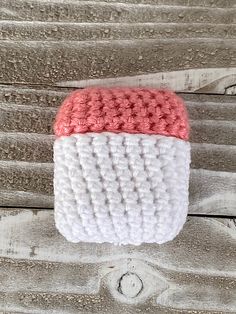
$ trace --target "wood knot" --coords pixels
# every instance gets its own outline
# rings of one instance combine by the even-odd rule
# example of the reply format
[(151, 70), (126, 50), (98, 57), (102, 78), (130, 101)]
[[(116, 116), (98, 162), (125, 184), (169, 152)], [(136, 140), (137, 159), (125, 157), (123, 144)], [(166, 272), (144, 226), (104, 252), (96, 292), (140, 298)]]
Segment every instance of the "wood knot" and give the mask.
[(129, 298), (133, 298), (138, 296), (143, 289), (143, 283), (139, 276), (137, 274), (130, 272), (126, 272), (128, 273), (123, 274), (120, 279), (119, 281), (118, 288), (118, 292), (125, 296)]

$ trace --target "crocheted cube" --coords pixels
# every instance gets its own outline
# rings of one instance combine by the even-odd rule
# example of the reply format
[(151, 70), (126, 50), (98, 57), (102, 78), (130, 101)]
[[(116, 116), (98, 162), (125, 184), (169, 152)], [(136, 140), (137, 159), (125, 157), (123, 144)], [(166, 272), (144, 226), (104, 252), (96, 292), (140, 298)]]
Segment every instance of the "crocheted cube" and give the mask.
[(54, 130), (57, 137), (54, 146), (54, 163), (55, 221), (58, 229), (67, 240), (73, 242), (107, 242), (118, 244), (162, 243), (173, 239), (180, 231), (186, 219), (188, 208), (188, 195), (190, 152), (190, 145), (188, 141), (189, 129), (187, 114), (183, 101), (174, 93), (169, 91), (145, 88), (88, 88), (73, 92), (64, 102), (58, 112), (54, 126)]

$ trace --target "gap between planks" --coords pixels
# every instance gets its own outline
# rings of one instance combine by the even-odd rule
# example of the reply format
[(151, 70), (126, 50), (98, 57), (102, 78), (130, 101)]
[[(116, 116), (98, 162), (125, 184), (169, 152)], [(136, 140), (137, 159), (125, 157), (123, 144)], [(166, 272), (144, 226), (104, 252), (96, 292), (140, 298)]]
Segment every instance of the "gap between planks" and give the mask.
[[(4, 209), (4, 211), (7, 210), (11, 211), (27, 209), (25, 210), (31, 210), (32, 212), (36, 211), (47, 210), (54, 210), (54, 208), (52, 207), (45, 207), (45, 208), (29, 206), (30, 207), (24, 206), (0, 206), (0, 214)], [(222, 215), (218, 214), (214, 215), (215, 214), (209, 214), (205, 213), (205, 214), (192, 213), (188, 213), (187, 217), (199, 217), (203, 218), (224, 219), (231, 219), (236, 220), (236, 219), (236, 215)], [(235, 225), (236, 223), (236, 221), (235, 220)]]

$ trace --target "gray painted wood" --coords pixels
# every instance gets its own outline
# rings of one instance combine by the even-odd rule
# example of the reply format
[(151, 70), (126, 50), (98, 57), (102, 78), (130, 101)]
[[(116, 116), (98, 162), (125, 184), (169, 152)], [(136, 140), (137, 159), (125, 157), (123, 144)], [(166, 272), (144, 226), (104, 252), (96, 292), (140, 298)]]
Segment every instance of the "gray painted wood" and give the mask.
[[(58, 105), (72, 89), (95, 85), (116, 86), (150, 86), (171, 88), (181, 93), (186, 102), (191, 121), (192, 164), (190, 183), (190, 210), (191, 214), (236, 216), (236, 173), (235, 169), (236, 107), (235, 96), (236, 79), (235, 0), (102, 0), (85, 1), (69, 0), (1, 0), (0, 7), (0, 126), (0, 206), (8, 206), (0, 209), (0, 313), (110, 313), (186, 313), (190, 314), (236, 313), (235, 293), (236, 243), (235, 220), (229, 219), (190, 217), (180, 235), (172, 242), (162, 245), (121, 246), (67, 243), (55, 229), (52, 210), (46, 210), (53, 207), (52, 182), (53, 173), (52, 156), (53, 135), (52, 125)], [(188, 94), (193, 92), (211, 95)], [(31, 211), (30, 207), (41, 207)], [(22, 206), (29, 209), (13, 208)]]
[[(0, 90), (0, 160), (0, 206), (18, 206), (53, 207), (53, 150), (54, 137), (52, 133), (52, 125), (58, 107), (70, 90), (61, 88), (40, 89), (24, 87), (2, 86)], [(191, 128), (192, 156), (190, 187), (190, 212), (198, 214), (227, 215), (235, 215), (236, 211), (235, 186), (236, 165), (235, 160), (236, 148), (235, 144), (236, 134), (236, 125), (234, 121), (236, 116), (236, 96), (215, 96), (184, 94), (180, 94), (185, 100), (189, 113)]]
[(57, 41), (59, 42), (17, 41), (0, 41), (0, 58), (2, 66), (2, 70), (0, 74), (0, 82), (14, 83), (43, 84), (61, 85), (68, 81), (83, 80), (90, 78), (100, 78), (126, 76), (133, 76), (144, 73), (151, 73), (192, 68), (219, 68), (236, 67), (235, 54), (236, 44), (234, 40), (225, 38), (222, 44), (222, 39), (180, 39), (177, 41), (174, 37), (173, 39), (123, 40), (105, 41), (83, 42)]
[[(114, 3), (112, 2), (119, 3), (138, 4), (143, 3), (141, 4), (159, 5), (172, 6), (170, 7), (176, 6), (180, 6), (195, 7), (195, 6), (199, 7), (228, 8), (235, 6), (235, 0), (206, 0), (202, 1), (188, 0), (117, 0), (103, 0), (103, 2), (107, 2)], [(101, 0), (95, 0), (93, 1), (100, 2), (101, 2)], [(86, 0), (84, 1), (88, 1), (90, 0)]]
[[(0, 191), (1, 202), (1, 206), (16, 206), (53, 207), (53, 168), (52, 164), (44, 163), (12, 162), (0, 161), (0, 182), (3, 187)], [(198, 169), (192, 169), (190, 176), (190, 199), (189, 212), (197, 214), (225, 215), (234, 216), (236, 211), (235, 203), (236, 173)]]
[(235, 23), (235, 8), (233, 4), (222, 8), (215, 8), (200, 6), (178, 6), (172, 4), (171, 6), (155, 5), (146, 5), (130, 3), (112, 3), (101, 1), (77, 1), (64, 1), (56, 0), (51, 1), (27, 0), (15, 0), (10, 2), (6, 0), (2, 0), (1, 20), (30, 20), (47, 21), (78, 22), (95, 22), (99, 23), (110, 22), (117, 22), (121, 23), (126, 22), (132, 23), (141, 21), (144, 22), (163, 22), (168, 23), (173, 22), (222, 23), (230, 24)]
[(139, 22), (131, 23), (127, 22), (123, 23), (110, 23), (108, 22), (99, 24), (97, 23), (85, 23), (69, 22), (65, 23), (61, 22), (29, 21), (20, 22), (22, 21), (2, 20), (0, 23), (1, 34), (0, 32), (0, 40), (21, 40), (54, 41), (58, 41), (65, 37), (69, 41), (83, 41), (106, 40), (154, 39), (173, 38), (218, 38), (235, 39), (236, 35), (236, 24), (229, 25), (225, 24), (199, 23), (197, 24), (193, 21), (189, 23), (180, 23), (176, 22), (168, 24), (164, 22), (151, 22), (143, 23)]
[[(51, 1), (27, 0), (2, 0), (0, 10), (0, 57), (2, 68), (0, 75), (0, 82), (8, 83), (42, 84), (68, 86), (84, 84), (83, 80), (114, 78), (156, 74), (152, 80), (157, 80), (159, 85), (163, 83), (162, 74), (158, 76), (159, 72), (170, 73), (177, 70), (181, 70), (178, 80), (181, 84), (181, 90), (196, 90), (197, 84), (207, 92), (213, 91), (219, 93), (219, 79), (224, 89), (236, 84), (235, 33), (236, 20), (235, 15), (236, 9), (234, 1), (226, 1), (224, 5), (222, 1), (205, 1), (197, 5), (192, 1), (144, 1), (140, 4), (135, 1), (108, 2), (102, 1), (65, 1), (55, 0)], [(196, 77), (190, 69), (203, 70), (197, 76), (199, 83), (193, 81)], [(141, 78), (141, 84), (150, 84), (150, 77)], [(167, 73), (167, 77), (163, 82), (168, 85), (171, 79)], [(218, 81), (216, 89), (211, 85)], [(176, 84), (169, 86), (176, 90)], [(229, 74), (229, 68), (235, 69)]]
[(0, 238), (5, 240), (0, 243), (1, 260), (2, 264), (1, 273), (1, 283), (0, 301), (2, 298), (1, 308), (10, 311), (23, 311), (27, 313), (89, 313), (93, 312), (100, 313), (151, 313), (184, 313), (234, 313), (236, 309), (235, 297), (236, 289), (235, 277), (236, 273), (236, 231), (234, 222), (226, 219), (189, 218), (183, 230), (175, 240), (163, 245), (120, 246), (88, 244), (69, 244), (55, 229), (52, 211), (45, 210), (7, 209), (1, 211)]

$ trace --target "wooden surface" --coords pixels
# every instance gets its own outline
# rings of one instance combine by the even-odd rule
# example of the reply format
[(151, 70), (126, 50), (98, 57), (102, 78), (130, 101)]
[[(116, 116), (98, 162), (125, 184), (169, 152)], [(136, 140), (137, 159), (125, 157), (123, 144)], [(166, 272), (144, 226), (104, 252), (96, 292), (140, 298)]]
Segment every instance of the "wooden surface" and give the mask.
[[(36, 89), (25, 87), (2, 86), (0, 90), (0, 144), (0, 183), (0, 206), (16, 206), (53, 207), (53, 154), (52, 149), (54, 138), (52, 134), (52, 125), (57, 108), (68, 92), (61, 88), (53, 89)], [(236, 126), (235, 122), (236, 112), (236, 96), (217, 96), (180, 94), (186, 101), (191, 123), (192, 161), (191, 166), (190, 191), (190, 213), (196, 213), (218, 215), (234, 215), (236, 210), (236, 198), (235, 194), (236, 186)]]
[[(236, 0), (118, 0), (95, 0), (91, 1), (69, 0), (0, 0), (0, 237), (0, 313), (144, 313), (236, 313), (236, 232), (235, 228), (236, 206)], [(184, 98), (190, 116), (192, 157), (191, 169), (189, 218), (180, 235), (172, 242), (162, 245), (121, 246), (67, 243), (56, 231), (53, 219), (53, 144), (52, 125), (58, 106), (72, 89), (95, 85), (118, 86), (148, 86), (173, 88)]]
[[(53, 219), (53, 212), (47, 210), (3, 209), (1, 213), (0, 238), (5, 240), (0, 243), (2, 270), (0, 274), (2, 280), (0, 298), (6, 302), (6, 311), (23, 311), (27, 313), (49, 313), (53, 310), (58, 313), (180, 313), (206, 313), (235, 313), (236, 303), (235, 297), (236, 289), (235, 269), (236, 265), (236, 234), (234, 222), (229, 219), (215, 219), (192, 217), (188, 220), (183, 231), (174, 241), (163, 245), (120, 246), (87, 244), (69, 244), (58, 233), (55, 229)], [(127, 274), (136, 274), (137, 279), (127, 280), (124, 291), (118, 289), (122, 275)], [(132, 295), (133, 291), (138, 294), (137, 298)], [(136, 282), (136, 291), (132, 286)], [(140, 287), (137, 280), (141, 281)]]

